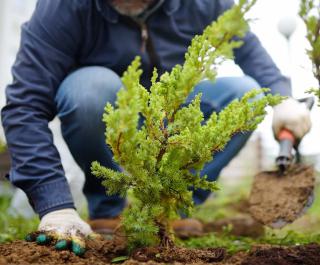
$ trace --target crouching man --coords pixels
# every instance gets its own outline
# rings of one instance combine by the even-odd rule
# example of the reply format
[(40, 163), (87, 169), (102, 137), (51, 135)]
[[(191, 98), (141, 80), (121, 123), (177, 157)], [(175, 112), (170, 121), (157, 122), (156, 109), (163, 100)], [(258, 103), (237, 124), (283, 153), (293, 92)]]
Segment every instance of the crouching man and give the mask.
[[(84, 238), (94, 232), (111, 233), (119, 223), (119, 217), (126, 204), (126, 200), (118, 196), (107, 196), (99, 180), (91, 175), (90, 168), (92, 161), (100, 161), (104, 166), (117, 170), (121, 168), (113, 162), (111, 150), (106, 147), (104, 133), (105, 129), (101, 119), (106, 102), (115, 103), (117, 93), (122, 86), (120, 77), (135, 56), (140, 55), (144, 72), (141, 82), (146, 86), (150, 85), (150, 79), (154, 66), (161, 72), (169, 71), (177, 64), (183, 64), (184, 55), (194, 35), (198, 34), (221, 14), (233, 5), (233, 0), (200, 1), (164, 0), (54, 0), (39, 0), (31, 18), (22, 28), (21, 45), (12, 72), (14, 81), (6, 89), (7, 103), (2, 110), (2, 120), (12, 160), (12, 166), (9, 177), (10, 181), (26, 193), (32, 206), (41, 219), (39, 230), (48, 233), (39, 235), (36, 239), (38, 243), (44, 243), (54, 235), (59, 238), (56, 249), (64, 249), (68, 247), (67, 240), (72, 241), (72, 250), (80, 256), (84, 251)], [(234, 99), (239, 98), (251, 89), (261, 86), (271, 88), (271, 93), (290, 96), (290, 82), (280, 72), (255, 35), (249, 31), (243, 40), (245, 45), (235, 50), (235, 60), (247, 76), (220, 78), (214, 83), (204, 81), (198, 84), (189, 98), (200, 92), (203, 94), (201, 108), (206, 118), (214, 111), (218, 112)], [(62, 134), (75, 160), (85, 173), (86, 179), (83, 190), (88, 201), (89, 219), (88, 223), (81, 219), (76, 210), (48, 124), (56, 115), (60, 118)], [(311, 127), (309, 112), (293, 99), (289, 98), (275, 108), (273, 128), (276, 136), (280, 129), (287, 128), (298, 138), (302, 138)], [(210, 180), (216, 180), (220, 172), (245, 144), (250, 134), (235, 135), (222, 153), (216, 154), (214, 161), (206, 165), (202, 173), (208, 175)], [(192, 219), (184, 219), (174, 223), (174, 230), (179, 231), (202, 231), (201, 223)], [(194, 193), (194, 204), (202, 204), (207, 198), (210, 192), (197, 189)]]

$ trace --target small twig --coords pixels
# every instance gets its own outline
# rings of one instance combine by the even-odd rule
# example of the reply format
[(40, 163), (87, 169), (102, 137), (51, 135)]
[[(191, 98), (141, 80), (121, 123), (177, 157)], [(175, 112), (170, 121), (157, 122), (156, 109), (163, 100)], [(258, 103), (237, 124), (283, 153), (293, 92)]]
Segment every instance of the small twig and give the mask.
[(178, 196), (181, 201), (183, 199), (180, 193), (176, 190), (171, 187), (169, 187), (169, 189), (176, 193)]
[(118, 154), (119, 157), (120, 155), (120, 141), (122, 137), (122, 132), (120, 132), (119, 136), (118, 136), (116, 149)]

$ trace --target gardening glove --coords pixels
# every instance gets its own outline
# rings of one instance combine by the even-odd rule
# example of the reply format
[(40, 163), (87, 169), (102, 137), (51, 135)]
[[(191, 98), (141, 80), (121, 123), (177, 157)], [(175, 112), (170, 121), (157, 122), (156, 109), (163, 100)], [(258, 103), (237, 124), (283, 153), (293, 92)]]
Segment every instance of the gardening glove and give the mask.
[(60, 210), (54, 211), (43, 216), (40, 223), (38, 228), (38, 232), (32, 233), (27, 236), (26, 240), (30, 242), (34, 241), (40, 245), (55, 245), (55, 249), (60, 250), (71, 249), (76, 255), (81, 256), (85, 253), (85, 238), (89, 238), (93, 239), (100, 236), (93, 233), (89, 225), (81, 219), (77, 212), (73, 209), (64, 209)]
[(303, 136), (309, 132), (311, 128), (311, 122), (310, 111), (303, 102), (301, 103), (292, 98), (289, 98), (274, 107), (273, 122), (272, 126), (275, 137), (277, 140), (279, 134), (282, 129), (286, 129), (290, 131), (294, 136), (298, 140), (302, 140)]

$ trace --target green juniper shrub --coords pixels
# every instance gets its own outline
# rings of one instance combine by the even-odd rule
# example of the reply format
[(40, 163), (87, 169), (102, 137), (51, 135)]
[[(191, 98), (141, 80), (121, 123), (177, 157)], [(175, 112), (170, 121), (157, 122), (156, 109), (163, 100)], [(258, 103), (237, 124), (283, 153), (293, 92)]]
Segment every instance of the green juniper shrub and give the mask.
[[(267, 94), (257, 100), (257, 96), (267, 90), (253, 90), (239, 100), (235, 100), (218, 114), (213, 113), (206, 122), (200, 109), (201, 94), (197, 95), (190, 105), (182, 107), (195, 85), (205, 78), (215, 80), (217, 67), (225, 58), (233, 58), (233, 49), (240, 47), (242, 42), (233, 37), (243, 38), (249, 28), (244, 16), (255, 1), (240, 0), (238, 4), (226, 12), (205, 29), (202, 35), (195, 36), (185, 56), (185, 63), (174, 67), (170, 73), (166, 72), (160, 78), (154, 69), (150, 92), (139, 83), (142, 72), (140, 68), (140, 57), (134, 60), (122, 77), (123, 88), (119, 91), (115, 107), (107, 103), (103, 120), (106, 124), (106, 141), (113, 151), (115, 161), (123, 168), (123, 172), (117, 172), (102, 166), (97, 162), (92, 163), (92, 173), (96, 176), (102, 178), (108, 194), (119, 194), (125, 197), (129, 191), (133, 200), (130, 206), (124, 211), (122, 223), (131, 247), (154, 245), (169, 247), (173, 245), (173, 236), (170, 226), (170, 221), (179, 218), (179, 214), (189, 215), (193, 207), (192, 192), (189, 187), (206, 189), (213, 191), (217, 190), (216, 183), (207, 181), (207, 176), (200, 178), (200, 172), (204, 165), (211, 160), (214, 153), (223, 149), (233, 135), (240, 132), (251, 131), (264, 119), (266, 106), (278, 104), (282, 97)], [(141, 115), (144, 119), (142, 127), (137, 126)]]
[(319, 87), (310, 90), (310, 92), (313, 92), (320, 97), (320, 0), (301, 0), (300, 6), (300, 10), (299, 14), (306, 26), (307, 32), (307, 37), (310, 47), (307, 51), (309, 57), (312, 62), (313, 69), (313, 73), (315, 77), (318, 81)]

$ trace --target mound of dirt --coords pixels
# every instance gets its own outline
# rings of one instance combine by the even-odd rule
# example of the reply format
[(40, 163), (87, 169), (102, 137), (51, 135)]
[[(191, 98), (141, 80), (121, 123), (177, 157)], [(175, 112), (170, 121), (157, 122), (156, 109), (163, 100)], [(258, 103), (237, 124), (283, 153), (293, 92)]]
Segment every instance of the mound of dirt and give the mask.
[(250, 206), (250, 213), (257, 221), (274, 228), (280, 228), (289, 223), (293, 222), (304, 213), (307, 208), (312, 202), (312, 197), (315, 184), (314, 170), (312, 166), (297, 165), (293, 165), (284, 175), (279, 172), (263, 172), (257, 175), (254, 180), (249, 200)]
[(118, 239), (113, 241), (101, 240), (89, 240), (86, 242), (87, 246), (87, 251), (83, 257), (79, 257), (68, 251), (57, 251), (51, 246), (40, 246), (35, 243), (33, 243), (22, 241), (17, 241), (10, 243), (0, 245), (0, 265), (25, 265), (32, 264), (59, 265), (63, 264), (86, 265), (102, 265), (109, 264), (113, 258), (126, 254), (126, 243)]
[[(223, 265), (315, 265), (320, 264), (319, 260), (320, 256), (320, 246), (316, 244), (310, 244), (305, 246), (285, 247), (277, 247), (267, 246), (263, 245), (255, 247), (249, 253), (243, 252), (236, 253), (235, 255), (230, 256), (226, 256), (223, 261), (219, 262), (213, 262), (207, 263), (197, 262), (190, 264), (196, 265), (206, 265), (210, 264)], [(125, 265), (163, 265), (168, 263), (158, 263), (154, 261), (143, 262), (132, 260), (125, 262)], [(191, 263), (169, 263), (176, 265), (185, 264), (189, 264)]]
[[(51, 246), (40, 246), (35, 243), (31, 243), (23, 241), (17, 241), (10, 243), (0, 245), (0, 265), (24, 265), (35, 264), (58, 265), (64, 264), (81, 265), (107, 265), (112, 264), (112, 259), (118, 257), (127, 255), (126, 248), (126, 243), (120, 239), (115, 240), (91, 240), (87, 241), (87, 250), (83, 257), (79, 257), (68, 251), (57, 251)], [(221, 261), (225, 258), (225, 252), (222, 248), (202, 249), (190, 249), (174, 247), (169, 249), (161, 248), (145, 248), (136, 250), (129, 261), (126, 261), (126, 264), (143, 264), (143, 262), (149, 262), (146, 264), (158, 264), (162, 262), (175, 262), (185, 264), (203, 264)]]
[(226, 253), (224, 249), (220, 248), (195, 249), (189, 249), (177, 247), (170, 248), (151, 247), (147, 248), (143, 248), (138, 250), (133, 253), (132, 258), (135, 260), (142, 262), (146, 262), (150, 260), (167, 263), (178, 262), (186, 264), (194, 263), (199, 262), (209, 263), (221, 261), (225, 258)]
[(252, 250), (249, 254), (240, 264), (243, 265), (299, 265), (313, 265), (320, 264), (320, 246), (316, 244), (309, 244), (311, 245), (292, 247), (293, 248), (275, 247), (267, 247), (269, 248), (262, 247)]
[[(198, 249), (189, 249), (174, 247), (170, 249), (158, 248), (144, 248), (136, 250), (131, 256), (131, 258), (123, 263), (125, 265), (160, 265), (169, 264), (180, 265), (184, 264), (203, 265), (213, 264), (220, 265), (300, 265), (314, 265), (319, 264), (320, 256), (320, 246), (315, 244), (293, 247), (280, 247), (260, 246), (256, 247), (248, 253), (241, 252), (231, 256), (226, 255), (225, 250), (220, 248)], [(33, 265), (37, 264), (48, 265), (59, 265), (63, 264), (70, 265), (111, 265), (113, 258), (126, 255), (125, 244), (122, 240), (117, 240), (111, 241), (102, 240), (98, 241), (87, 241), (88, 250), (83, 257), (78, 257), (68, 251), (57, 251), (49, 246), (41, 246), (31, 243), (20, 241), (0, 245), (0, 265)]]

